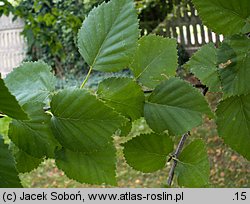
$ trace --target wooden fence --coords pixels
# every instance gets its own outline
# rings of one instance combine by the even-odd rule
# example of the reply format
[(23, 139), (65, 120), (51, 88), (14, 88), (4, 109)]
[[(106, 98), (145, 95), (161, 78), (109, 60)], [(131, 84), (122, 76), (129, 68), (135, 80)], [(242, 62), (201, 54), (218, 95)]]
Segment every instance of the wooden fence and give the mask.
[(24, 23), (19, 19), (15, 20), (17, 21), (12, 22), (12, 17), (11, 15), (9, 16), (2, 16), (0, 19), (0, 72), (3, 78), (6, 74), (10, 72), (13, 68), (19, 65), (25, 57), (26, 49), (26, 44), (23, 38), (20, 34), (22, 32)]
[(183, 46), (190, 55), (194, 52), (200, 47), (205, 44), (212, 42), (216, 45), (223, 40), (223, 35), (218, 35), (213, 32), (203, 25), (201, 20), (198, 15), (196, 10), (190, 0), (173, 0), (173, 2), (176, 6), (174, 12), (168, 16), (166, 18), (154, 31), (156, 33), (165, 36), (169, 37), (176, 38), (178, 42)]
[[(216, 44), (223, 40), (223, 36), (217, 35), (203, 25), (197, 13), (190, 0), (170, 0), (176, 5), (173, 13), (169, 14), (166, 18), (153, 32), (164, 36), (175, 38), (185, 49), (190, 55), (194, 52), (201, 46), (209, 42), (212, 42)], [(23, 22), (19, 19), (13, 22), (12, 21), (12, 16), (7, 17), (3, 15), (0, 19), (0, 72), (2, 73), (3, 77), (15, 67), (18, 66), (25, 57), (26, 48), (26, 44), (24, 40), (20, 34), (23, 28)]]

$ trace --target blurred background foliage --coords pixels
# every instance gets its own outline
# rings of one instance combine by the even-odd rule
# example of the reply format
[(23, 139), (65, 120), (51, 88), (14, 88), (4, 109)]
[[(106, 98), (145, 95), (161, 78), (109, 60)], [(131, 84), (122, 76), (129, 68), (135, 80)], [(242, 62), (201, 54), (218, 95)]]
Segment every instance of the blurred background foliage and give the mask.
[(52, 66), (56, 74), (61, 77), (66, 73), (72, 72), (76, 73), (86, 66), (78, 51), (76, 44), (77, 33), (85, 17), (91, 9), (91, 8), (102, 1), (98, 0), (91, 1), (81, 0), (21, 0), (13, 6), (5, 0), (5, 9), (0, 13), (9, 14), (8, 11), (14, 14), (14, 20), (18, 17), (23, 19), (25, 25), (22, 33), (27, 41), (27, 60), (31, 61), (35, 61), (39, 59), (43, 60)]
[[(35, 61), (40, 59), (51, 65), (54, 71), (59, 78), (69, 78), (66, 76), (81, 76), (83, 72), (86, 72), (87, 66), (83, 59), (80, 55), (76, 44), (78, 31), (81, 26), (84, 19), (93, 7), (103, 2), (105, 0), (18, 0), (16, 1), (0, 0), (0, 15), (9, 15), (11, 12), (14, 16), (14, 20), (19, 17), (24, 20), (25, 25), (22, 33), (27, 41), (27, 61)], [(172, 13), (174, 6), (173, 0), (136, 0), (136, 7), (138, 11), (140, 22), (140, 27), (143, 34), (152, 32), (166, 17), (168, 14)]]
[[(82, 24), (82, 22), (92, 8), (105, 0), (14, 0), (10, 1), (6, 0), (0, 0), (0, 15), (8, 15), (12, 13), (15, 19), (18, 17), (23, 19), (25, 24), (23, 34), (27, 42), (27, 60), (36, 60), (41, 59), (52, 66), (59, 79), (57, 85), (58, 89), (71, 86), (77, 86), (79, 87), (85, 77), (83, 73), (87, 71), (88, 67), (79, 53), (76, 44), (77, 33)], [(250, 187), (250, 165), (248, 161), (229, 148), (218, 136), (215, 123), (209, 119), (205, 119), (203, 126), (194, 129), (191, 133), (194, 138), (201, 138), (207, 141), (208, 146), (208, 150), (211, 166), (211, 187)], [(141, 133), (147, 133), (149, 129), (144, 121), (138, 120), (133, 126), (133, 128), (128, 137), (125, 138), (115, 137), (115, 143), (118, 150), (118, 162), (117, 167), (119, 187), (164, 187), (166, 182), (168, 172), (170, 167), (169, 162), (164, 170), (156, 172), (153, 174), (145, 174), (135, 171), (127, 165), (122, 154), (120, 143), (124, 142), (123, 139), (129, 139)], [(142, 34), (156, 32), (157, 28), (165, 19), (174, 14), (177, 5), (182, 0), (135, 0), (140, 20), (140, 26)], [(67, 178), (56, 166), (54, 160), (49, 160), (42, 163), (39, 168), (29, 173), (21, 174), (21, 178), (22, 182), (25, 187), (94, 187), (87, 185), (78, 183)], [(129, 69), (116, 73), (100, 73), (96, 72), (91, 75), (87, 85), (92, 90), (96, 89), (99, 82), (108, 77), (113, 76), (126, 76), (130, 75)], [(5, 136), (5, 140), (8, 141), (8, 126), (10, 122), (9, 118), (0, 119), (0, 133)], [(179, 46), (179, 65), (185, 64), (189, 57), (185, 51), (185, 47)], [(221, 97), (208, 93), (206, 97), (213, 108)], [(179, 70), (178, 75), (183, 73)], [(177, 187), (176, 180), (174, 186)]]
[(142, 34), (151, 33), (168, 15), (168, 14), (172, 14), (173, 9), (175, 4), (172, 0), (137, 0), (136, 2), (138, 13), (139, 13), (140, 25), (141, 30), (145, 33)]

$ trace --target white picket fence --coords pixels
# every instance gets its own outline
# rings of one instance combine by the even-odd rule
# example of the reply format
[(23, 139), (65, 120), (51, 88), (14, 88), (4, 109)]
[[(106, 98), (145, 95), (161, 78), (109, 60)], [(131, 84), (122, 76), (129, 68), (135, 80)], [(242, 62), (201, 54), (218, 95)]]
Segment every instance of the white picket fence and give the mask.
[(2, 76), (3, 77), (4, 77), (14, 68), (18, 66), (22, 61), (25, 57), (26, 49), (26, 44), (23, 38), (20, 34), (22, 32), (23, 28), (24, 25), (22, 20), (18, 19), (14, 21), (12, 21), (13, 16), (9, 15), (11, 16), (2, 16), (0, 19), (0, 72)]

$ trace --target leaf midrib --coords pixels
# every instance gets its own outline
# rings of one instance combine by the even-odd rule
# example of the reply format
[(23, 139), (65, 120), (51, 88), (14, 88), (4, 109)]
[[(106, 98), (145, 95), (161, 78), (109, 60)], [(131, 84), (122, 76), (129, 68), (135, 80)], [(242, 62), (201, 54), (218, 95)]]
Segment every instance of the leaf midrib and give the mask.
[(250, 133), (250, 128), (249, 128), (247, 123), (248, 121), (246, 117), (246, 112), (244, 108), (243, 103), (242, 97), (240, 97), (240, 110), (242, 114), (244, 119), (245, 119), (246, 123), (246, 128), (247, 126), (248, 133)]
[(223, 7), (223, 4), (220, 3), (220, 1), (218, 5), (217, 3), (218, 7), (219, 7), (227, 12), (234, 14), (233, 15), (238, 17), (245, 21), (248, 19), (243, 17), (238, 13), (235, 13), (237, 12), (228, 8)]
[(164, 52), (168, 49), (166, 45), (166, 48), (158, 55), (148, 64), (145, 68), (136, 78), (137, 79), (141, 77), (143, 73), (147, 71), (151, 65), (152, 64), (162, 55), (166, 53)]
[[(21, 125), (25, 127), (34, 134), (38, 136), (40, 136), (38, 137), (44, 139), (45, 138), (44, 135), (43, 133), (42, 135), (40, 131), (37, 131), (37, 129), (32, 128), (32, 126), (22, 121), (19, 121)], [(48, 138), (47, 136), (46, 138)]]
[[(147, 150), (141, 149), (142, 151), (148, 153), (146, 154), (155, 155), (158, 157), (162, 157), (165, 158), (167, 155), (168, 154), (164, 155), (159, 153), (151, 152)], [(138, 154), (138, 152), (136, 151), (130, 151), (130, 153)]]
[(135, 106), (128, 104), (123, 103), (119, 101), (114, 100), (106, 98), (101, 98), (105, 101), (115, 103), (121, 105), (122, 105), (129, 108), (134, 109)]
[[(197, 166), (190, 163), (186, 163), (181, 161), (178, 161), (185, 167), (183, 168), (188, 168), (185, 166), (190, 166), (194, 169), (195, 169), (198, 174), (199, 174), (202, 179), (204, 183), (207, 182), (207, 181), (208, 180), (204, 179), (204, 175), (202, 174), (200, 170), (202, 168), (198, 168)], [(199, 164), (198, 162), (197, 164)]]
[[(110, 35), (110, 32), (116, 24), (117, 20), (118, 20), (118, 16), (120, 16), (122, 9), (123, 11), (124, 6), (124, 4), (121, 9), (119, 11), (116, 18), (115, 19), (115, 20), (112, 24), (108, 31), (107, 35), (106, 36), (102, 42), (101, 46), (98, 51), (96, 57), (95, 57), (91, 66), (94, 67), (97, 60), (100, 54), (105, 43)], [(107, 4), (106, 2), (104, 6), (106, 7), (103, 9), (107, 8), (109, 3), (111, 4), (113, 2), (108, 2)]]
[(109, 122), (118, 121), (116, 120), (107, 120), (93, 119), (78, 118), (71, 118), (56, 116), (54, 115), (53, 117), (57, 119), (63, 120), (78, 121), (82, 123), (90, 122), (94, 121)]
[(201, 112), (200, 111), (190, 110), (190, 109), (177, 106), (173, 106), (164, 104), (155, 103), (149, 102), (145, 102), (151, 105), (158, 106), (162, 106), (166, 108), (168, 108), (181, 109), (189, 112), (193, 112), (201, 114)]

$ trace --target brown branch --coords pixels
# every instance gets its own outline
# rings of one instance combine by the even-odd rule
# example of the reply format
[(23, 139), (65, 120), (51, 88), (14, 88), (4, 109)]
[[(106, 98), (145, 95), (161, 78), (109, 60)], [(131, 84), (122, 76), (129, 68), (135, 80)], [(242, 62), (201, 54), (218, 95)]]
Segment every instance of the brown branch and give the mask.
[[(183, 148), (185, 142), (187, 138), (190, 134), (190, 132), (186, 133), (182, 136), (182, 137), (179, 143), (175, 152), (172, 156), (174, 158), (173, 160), (173, 164), (170, 170), (168, 179), (167, 183), (170, 187), (171, 185), (173, 180), (174, 174), (175, 169), (177, 165), (177, 160), (176, 160), (178, 157)], [(202, 94), (205, 96), (208, 90), (208, 87), (204, 86), (206, 85), (199, 84), (195, 84), (197, 85), (193, 85), (197, 88), (202, 88)]]
[(175, 169), (177, 165), (177, 160), (176, 160), (181, 152), (183, 148), (185, 142), (187, 138), (190, 134), (190, 132), (186, 133), (185, 133), (182, 137), (173, 156), (176, 159), (173, 159), (173, 164), (169, 173), (169, 175), (167, 183), (170, 187), (171, 185), (173, 180)]

